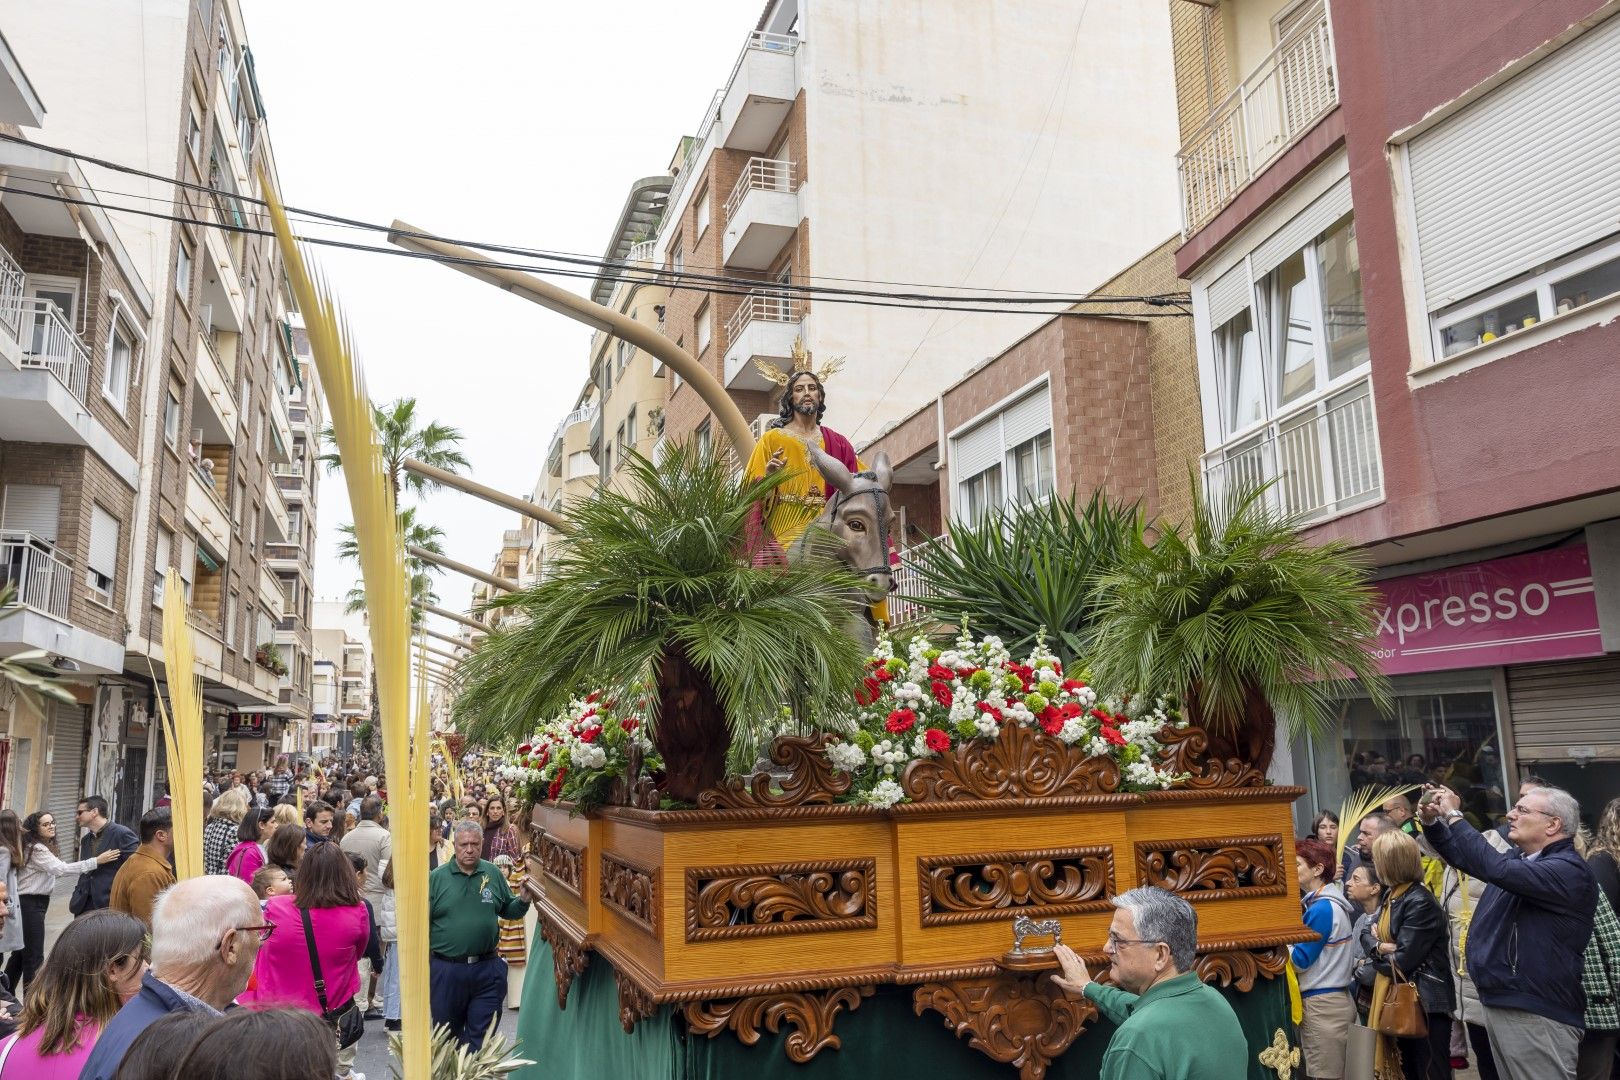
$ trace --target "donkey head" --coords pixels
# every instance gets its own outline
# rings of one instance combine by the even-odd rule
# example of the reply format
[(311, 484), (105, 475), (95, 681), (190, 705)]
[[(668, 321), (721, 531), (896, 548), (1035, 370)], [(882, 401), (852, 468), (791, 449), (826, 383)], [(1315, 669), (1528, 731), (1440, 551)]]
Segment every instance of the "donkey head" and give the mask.
[(841, 462), (815, 447), (808, 447), (811, 463), (834, 491), (817, 523), (819, 532), (832, 539), (828, 552), (845, 562), (865, 583), (869, 600), (875, 603), (887, 595), (892, 581), (888, 550), (894, 512), (888, 499), (893, 473), (887, 455), (878, 453), (871, 473), (852, 474)]

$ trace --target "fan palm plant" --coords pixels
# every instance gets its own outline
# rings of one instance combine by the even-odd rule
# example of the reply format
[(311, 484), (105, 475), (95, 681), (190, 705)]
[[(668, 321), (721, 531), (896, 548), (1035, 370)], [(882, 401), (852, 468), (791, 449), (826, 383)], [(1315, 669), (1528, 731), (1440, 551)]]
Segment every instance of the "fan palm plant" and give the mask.
[(1099, 491), (1080, 509), (1068, 498), (1054, 496), (1045, 502), (1012, 508), (971, 521), (955, 521), (949, 526), (948, 542), (937, 542), (919, 552), (915, 564), (922, 595), (914, 597), (941, 623), (955, 624), (969, 618), (976, 632), (1000, 636), (1015, 655), (1025, 655), (1042, 633), (1063, 660), (1072, 661), (1088, 654), (1097, 619), (1096, 582), (1101, 575), (1117, 568), (1142, 534), (1143, 522), (1138, 504), (1112, 503)]
[[(407, 471), (404, 462), (408, 457), (453, 474), (468, 468), (469, 462), (457, 447), (463, 436), (457, 428), (435, 422), (418, 427), (415, 397), (402, 397), (382, 406), (372, 403), (371, 408), (386, 471), (398, 506), (405, 492), (420, 497), (438, 488), (438, 482)], [(334, 450), (319, 457), (330, 469), (341, 468), (341, 456)], [(332, 430), (329, 426), (322, 434), (323, 444), (336, 446)]]
[(580, 692), (600, 687), (608, 696), (629, 697), (639, 683), (654, 687), (652, 738), (665, 762), (668, 796), (688, 802), (722, 778), (733, 735), (743, 743), (775, 721), (786, 699), (843, 707), (860, 676), (864, 652), (847, 629), (858, 582), (842, 565), (818, 560), (782, 568), (754, 567), (743, 547), (749, 509), (782, 482), (783, 472), (740, 486), (724, 456), (686, 444), (672, 447), (657, 464), (634, 454), (627, 461), (628, 491), (606, 490), (571, 507), (573, 528), (540, 584), (495, 599), (489, 607), (511, 608), (519, 617), (491, 634), (461, 666), (456, 715), (471, 738), (491, 742), (523, 734), (537, 719), (557, 713)]
[[(0, 659), (0, 683), (11, 685), (35, 711), (42, 711), (42, 700), (47, 698), (69, 704), (75, 701), (73, 695), (44, 665), (49, 655), (45, 650), (28, 650)], [(16, 587), (10, 584), (0, 585), (0, 615), (16, 602)]]
[(1374, 592), (1350, 545), (1340, 542), (1312, 544), (1301, 535), (1297, 521), (1269, 506), (1265, 487), (1231, 491), (1217, 507), (1210, 504), (1192, 478), (1192, 518), (1186, 526), (1165, 527), (1154, 544), (1140, 538), (1124, 564), (1099, 580), (1099, 602), (1108, 607), (1095, 640), (1091, 670), (1102, 685), (1184, 693), (1188, 716), (1210, 733), (1212, 749), (1265, 770), (1275, 750), (1275, 709), (1288, 720), (1294, 733), (1326, 730), (1353, 677), (1378, 708), (1389, 708), (1389, 684), (1375, 662)]

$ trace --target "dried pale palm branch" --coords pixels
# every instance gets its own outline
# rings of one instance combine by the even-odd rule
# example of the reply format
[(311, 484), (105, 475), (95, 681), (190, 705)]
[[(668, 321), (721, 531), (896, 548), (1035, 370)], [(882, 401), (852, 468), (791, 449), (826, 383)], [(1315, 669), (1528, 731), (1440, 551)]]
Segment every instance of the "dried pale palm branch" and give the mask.
[(1338, 835), (1335, 854), (1338, 862), (1342, 863), (1346, 844), (1353, 828), (1361, 822), (1367, 815), (1380, 808), (1391, 799), (1420, 789), (1421, 785), (1407, 784), (1403, 785), (1369, 785), (1352, 792), (1342, 804), (1340, 810)]

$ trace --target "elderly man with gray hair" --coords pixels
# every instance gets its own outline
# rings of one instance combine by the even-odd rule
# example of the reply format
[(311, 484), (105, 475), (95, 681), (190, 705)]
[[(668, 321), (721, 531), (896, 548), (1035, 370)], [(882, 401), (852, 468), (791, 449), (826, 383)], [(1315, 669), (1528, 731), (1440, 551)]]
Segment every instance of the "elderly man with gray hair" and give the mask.
[(147, 1027), (168, 1013), (189, 1011), (220, 1015), (247, 986), (261, 944), (274, 928), (265, 920), (256, 895), (246, 883), (230, 875), (207, 875), (182, 881), (159, 894), (152, 912), (151, 969), (144, 975), (140, 991), (124, 1005), (102, 1031), (81, 1073), (81, 1080), (110, 1080), (132, 1043)]
[(1485, 1025), (1499, 1074), (1511, 1080), (1549, 1080), (1575, 1077), (1586, 1004), (1582, 984), (1585, 949), (1593, 931), (1598, 892), (1595, 876), (1574, 848), (1573, 838), (1580, 825), (1578, 801), (1566, 791), (1546, 786), (1524, 789), (1508, 815), (1510, 852), (1497, 852), (1462, 816), (1459, 796), (1447, 787), (1427, 786), (1419, 811), (1427, 840), (1446, 863), (1486, 883), (1468, 926), (1465, 960), (1484, 1012)]
[(521, 919), (528, 913), (529, 903), (513, 896), (501, 869), (481, 857), (484, 831), (478, 821), (464, 820), (455, 824), (452, 837), (454, 858), (429, 873), (430, 960), (430, 998), (434, 1025), (445, 1024), (462, 1044), (476, 1050), (495, 1026), (507, 992), (507, 963), (498, 956), (499, 919)]
[(1235, 1012), (1218, 990), (1204, 984), (1193, 969), (1197, 940), (1197, 916), (1190, 903), (1165, 890), (1145, 885), (1112, 898), (1115, 911), (1104, 949), (1110, 961), (1111, 986), (1093, 982), (1082, 960), (1065, 944), (1055, 948), (1063, 972), (1052, 981), (1068, 994), (1088, 998), (1116, 1026), (1099, 1071), (1100, 1080), (1244, 1080), (1248, 1075), (1249, 1050)]

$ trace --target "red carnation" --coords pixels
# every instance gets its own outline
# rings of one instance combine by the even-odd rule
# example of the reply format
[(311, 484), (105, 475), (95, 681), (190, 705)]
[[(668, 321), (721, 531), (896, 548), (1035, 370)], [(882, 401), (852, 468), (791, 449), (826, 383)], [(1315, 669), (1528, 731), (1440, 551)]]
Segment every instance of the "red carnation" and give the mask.
[(901, 708), (890, 713), (885, 722), (885, 729), (891, 733), (900, 734), (910, 730), (915, 726), (916, 720), (915, 714), (911, 709)]
[(929, 750), (936, 752), (944, 752), (950, 748), (950, 737), (940, 729), (934, 728), (927, 728), (924, 734), (925, 744)]
[(856, 689), (854, 694), (857, 704), (864, 706), (869, 705), (876, 701), (882, 690), (877, 679), (867, 676), (863, 681), (861, 686)]
[(601, 733), (602, 729), (600, 725), (592, 725), (579, 732), (578, 737), (582, 742), (589, 743), (594, 743)]
[(600, 691), (591, 691), (584, 700), (588, 703), (595, 703), (600, 697)]
[(560, 769), (556, 777), (551, 782), (548, 789), (548, 798), (553, 801), (558, 800), (567, 771), (566, 769)]
[(621, 727), (626, 734), (633, 733), (639, 725), (638, 721), (633, 717), (627, 717), (621, 721)]
[(520, 755), (526, 755), (530, 753), (532, 749), (532, 745), (528, 743), (524, 743), (517, 747), (517, 753)]
[(930, 683), (933, 695), (940, 705), (947, 708), (952, 704), (952, 690), (948, 684), (937, 680)]
[(1065, 719), (1060, 710), (1054, 706), (1048, 705), (1038, 716), (1040, 726), (1048, 735), (1055, 736), (1060, 732), (1064, 724)]
[(876, 669), (875, 675), (877, 680), (881, 682), (886, 682), (892, 680), (894, 674), (885, 666), (881, 666)]

